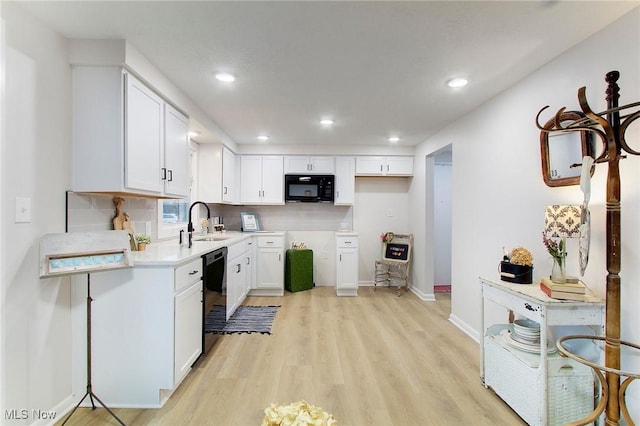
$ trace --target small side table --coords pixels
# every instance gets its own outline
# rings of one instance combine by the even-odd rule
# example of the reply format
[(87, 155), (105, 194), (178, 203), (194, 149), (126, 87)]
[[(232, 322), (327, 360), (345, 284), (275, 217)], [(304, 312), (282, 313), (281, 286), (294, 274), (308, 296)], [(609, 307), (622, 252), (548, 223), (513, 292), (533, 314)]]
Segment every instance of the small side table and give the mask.
[[(540, 327), (540, 338), (539, 373), (541, 382), (535, 399), (539, 400), (541, 417), (531, 424), (547, 425), (551, 423), (549, 417), (549, 368), (546, 344), (548, 337), (547, 327), (551, 326), (564, 325), (580, 325), (595, 326), (599, 328), (599, 334), (603, 333), (605, 306), (603, 300), (593, 297), (584, 302), (559, 300), (551, 298), (541, 291), (538, 284), (519, 284), (511, 283), (497, 279), (493, 280), (480, 278), (480, 282), (482, 289), (481, 314), (481, 321), (480, 370), (482, 382), (486, 387), (485, 366), (485, 333), (489, 327), (485, 324), (484, 312), (486, 300), (490, 300), (516, 313), (539, 323)], [(537, 417), (529, 413), (528, 418)], [(504, 399), (505, 395), (497, 394)]]

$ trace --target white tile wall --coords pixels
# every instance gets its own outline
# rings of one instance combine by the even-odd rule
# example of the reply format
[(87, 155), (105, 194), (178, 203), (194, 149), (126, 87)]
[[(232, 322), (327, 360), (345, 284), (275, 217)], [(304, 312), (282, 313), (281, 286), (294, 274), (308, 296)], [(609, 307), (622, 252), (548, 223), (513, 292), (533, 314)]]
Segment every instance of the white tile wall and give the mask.
[(353, 208), (346, 206), (335, 206), (331, 204), (317, 203), (288, 203), (280, 206), (241, 206), (211, 205), (211, 215), (223, 215), (226, 229), (233, 230), (241, 230), (240, 212), (249, 212), (257, 214), (261, 229), (271, 231), (294, 231), (298, 230), (317, 231), (338, 231), (342, 223), (346, 223), (347, 229), (351, 230), (353, 226)]
[[(80, 232), (106, 230), (113, 230), (113, 221), (116, 213), (112, 195), (92, 195), (69, 192), (67, 205), (68, 217), (68, 232)], [(136, 233), (145, 233), (146, 222), (150, 222), (152, 241), (156, 240), (157, 206), (157, 201), (152, 199), (129, 197), (122, 197), (125, 201), (122, 206), (122, 211), (128, 213), (134, 224)]]

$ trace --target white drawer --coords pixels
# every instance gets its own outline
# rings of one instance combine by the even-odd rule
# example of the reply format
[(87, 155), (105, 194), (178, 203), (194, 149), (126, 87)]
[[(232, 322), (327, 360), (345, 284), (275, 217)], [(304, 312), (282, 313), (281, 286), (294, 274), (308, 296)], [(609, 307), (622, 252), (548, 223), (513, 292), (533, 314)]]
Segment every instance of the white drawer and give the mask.
[(336, 237), (336, 243), (338, 248), (358, 247), (358, 237), (356, 236), (338, 236), (340, 237)]
[(187, 286), (192, 283), (197, 281), (201, 279), (203, 274), (203, 262), (201, 257), (184, 265), (180, 266), (175, 269), (175, 292), (179, 291)]
[(284, 247), (284, 236), (258, 236), (258, 247), (261, 248), (270, 248), (268, 247), (280, 248)]
[(248, 243), (252, 240), (251, 239), (247, 239), (237, 243), (230, 246), (228, 246), (227, 259), (228, 260), (233, 259), (245, 252), (248, 248), (249, 247)]

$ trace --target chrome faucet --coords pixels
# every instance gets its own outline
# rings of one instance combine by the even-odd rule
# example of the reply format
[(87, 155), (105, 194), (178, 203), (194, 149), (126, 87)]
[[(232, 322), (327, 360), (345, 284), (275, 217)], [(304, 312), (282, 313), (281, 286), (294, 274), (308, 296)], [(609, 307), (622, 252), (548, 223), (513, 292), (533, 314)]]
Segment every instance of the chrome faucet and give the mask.
[(187, 228), (188, 236), (188, 247), (191, 248), (192, 246), (192, 235), (194, 230), (192, 222), (192, 210), (195, 205), (200, 204), (204, 206), (206, 208), (207, 212), (207, 218), (209, 221), (210, 217), (210, 210), (207, 204), (201, 201), (197, 201), (193, 202), (189, 209), (188, 224)]

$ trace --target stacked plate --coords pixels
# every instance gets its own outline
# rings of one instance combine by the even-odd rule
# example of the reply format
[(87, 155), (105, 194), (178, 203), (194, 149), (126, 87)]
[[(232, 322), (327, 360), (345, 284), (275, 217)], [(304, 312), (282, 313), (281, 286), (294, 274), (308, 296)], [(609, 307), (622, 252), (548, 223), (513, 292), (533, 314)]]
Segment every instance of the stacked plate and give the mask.
[(524, 344), (533, 345), (539, 346), (540, 342), (540, 326), (537, 322), (527, 319), (519, 319), (514, 321), (513, 326), (513, 331), (512, 336), (513, 340), (517, 341)]
[[(540, 354), (540, 326), (537, 322), (527, 319), (518, 319), (512, 325), (512, 329), (506, 334), (506, 342), (511, 346), (515, 348), (526, 352)], [(547, 346), (547, 353), (555, 352), (555, 347), (553, 346)]]

